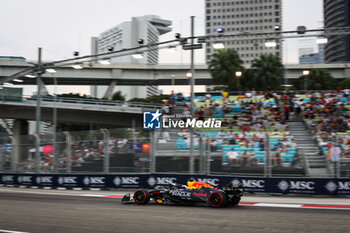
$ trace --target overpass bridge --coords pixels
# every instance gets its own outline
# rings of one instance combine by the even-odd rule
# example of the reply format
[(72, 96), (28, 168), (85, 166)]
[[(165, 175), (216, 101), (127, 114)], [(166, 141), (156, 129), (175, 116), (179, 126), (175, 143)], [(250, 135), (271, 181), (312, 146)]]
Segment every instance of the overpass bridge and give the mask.
[[(154, 104), (132, 103), (113, 101), (96, 100), (77, 98), (65, 98), (57, 97), (56, 102), (53, 97), (42, 97), (41, 108), (41, 119), (48, 122), (52, 121), (54, 108), (57, 108), (57, 121), (61, 123), (88, 124), (95, 124), (110, 125), (116, 127), (130, 127), (133, 121), (140, 126), (142, 125), (142, 115), (144, 111), (154, 111), (161, 106)], [(35, 97), (22, 97), (0, 96), (0, 118), (7, 118), (21, 120), (35, 120), (35, 114), (37, 102)]]
[[(47, 85), (53, 85), (56, 77), (58, 85), (104, 85), (108, 86), (113, 85), (134, 85), (138, 86), (147, 85), (188, 85), (188, 80), (185, 75), (190, 69), (190, 65), (137, 65), (121, 64), (115, 65), (87, 64), (83, 64), (83, 69), (75, 69), (69, 66), (55, 68), (58, 72), (54, 74), (46, 73), (42, 75), (43, 82)], [(345, 78), (350, 77), (350, 63), (341, 63), (339, 64), (289, 64), (285, 65), (286, 71), (286, 75), (288, 79), (296, 79), (301, 76), (303, 70), (315, 68), (323, 68), (328, 69), (331, 74), (334, 78)], [(27, 62), (15, 61), (0, 61), (0, 85), (7, 79), (5, 78), (34, 65)], [(211, 77), (207, 65), (195, 65), (195, 85), (212, 85)], [(23, 81), (20, 85), (36, 85), (36, 78), (19, 77)]]

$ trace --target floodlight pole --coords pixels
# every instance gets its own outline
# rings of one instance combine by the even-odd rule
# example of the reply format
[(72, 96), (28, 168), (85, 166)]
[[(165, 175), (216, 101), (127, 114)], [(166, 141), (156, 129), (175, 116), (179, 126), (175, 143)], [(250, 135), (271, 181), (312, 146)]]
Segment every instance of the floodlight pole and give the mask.
[(40, 148), (40, 136), (41, 108), (41, 83), (42, 55), (42, 48), (39, 47), (38, 50), (38, 65), (37, 84), (37, 97), (36, 116), (36, 134), (38, 137), (37, 141), (36, 139), (35, 159), (35, 165), (36, 163), (35, 169), (36, 173), (40, 173), (40, 163), (41, 159)]
[[(194, 41), (194, 17), (196, 16), (191, 16), (191, 46), (192, 44), (191, 53), (191, 76), (190, 80), (191, 90), (191, 122), (194, 118), (194, 47), (193, 49)], [(190, 174), (193, 174), (194, 172), (194, 161), (195, 163), (194, 154), (194, 128), (191, 128), (190, 133), (190, 151), (189, 170)]]
[(57, 136), (57, 79), (53, 73), (54, 83), (54, 100), (53, 119), (53, 157), (54, 172), (57, 173), (58, 171), (58, 160)]

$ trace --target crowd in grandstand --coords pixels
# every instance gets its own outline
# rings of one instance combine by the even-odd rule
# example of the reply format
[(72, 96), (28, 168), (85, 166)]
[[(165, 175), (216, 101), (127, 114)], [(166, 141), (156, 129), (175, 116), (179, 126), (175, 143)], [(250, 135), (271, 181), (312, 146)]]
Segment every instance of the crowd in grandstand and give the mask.
[[(100, 160), (104, 158), (104, 148), (105, 144), (104, 140), (92, 139), (94, 140), (85, 140), (81, 138), (77, 138), (72, 142), (71, 149), (71, 167), (79, 167), (83, 165), (86, 161), (91, 160)], [(132, 141), (125, 138), (119, 139), (111, 137), (109, 141), (109, 153), (129, 153), (133, 151), (133, 145)], [(54, 171), (54, 156), (52, 152), (46, 153), (48, 154), (41, 153), (40, 168), (42, 172), (50, 172)], [(57, 162), (59, 170), (63, 170), (67, 168), (67, 153), (65, 143), (61, 143), (61, 145), (58, 145), (58, 153)], [(25, 171), (35, 171), (35, 154), (30, 154), (27, 159), (21, 162), (19, 169)]]
[(331, 147), (338, 146), (341, 148), (341, 157), (350, 157), (350, 149), (348, 145), (349, 144), (350, 132), (347, 131), (350, 129), (350, 114), (348, 106), (348, 103), (350, 99), (350, 91), (346, 88), (345, 90), (329, 91), (321, 91), (309, 92), (305, 95), (299, 95), (296, 93), (291, 92), (286, 98), (292, 109), (303, 118), (310, 129), (322, 152), (331, 156), (329, 152)]
[[(194, 135), (194, 148), (198, 147), (201, 138), (209, 144), (210, 151), (215, 152), (223, 151), (223, 163), (228, 165), (250, 167), (256, 167), (265, 162), (266, 151), (267, 133), (272, 139), (270, 145), (271, 150), (270, 157), (271, 164), (276, 167), (287, 166), (300, 166), (301, 162), (301, 156), (297, 149), (297, 144), (288, 130), (286, 122), (286, 117), (279, 107), (279, 96), (274, 92), (267, 92), (263, 93), (253, 90), (245, 93), (245, 95), (232, 97), (224, 93), (220, 96), (213, 96), (209, 93), (195, 99), (195, 106), (194, 113), (197, 120), (204, 120), (208, 118), (215, 118), (222, 121), (222, 129), (216, 132), (208, 132), (204, 129), (201, 135), (197, 134)], [(178, 134), (177, 149), (190, 149), (190, 135), (187, 130), (182, 129)], [(183, 113), (183, 115), (190, 115), (190, 101), (188, 98)], [(236, 146), (228, 151), (226, 150), (231, 146)]]
[[(297, 148), (297, 144), (289, 131), (286, 121), (292, 117), (299, 117), (303, 119), (310, 129), (322, 152), (329, 155), (332, 147), (340, 147), (342, 158), (350, 158), (350, 103), (350, 89), (334, 91), (317, 91), (301, 94), (291, 91), (281, 95), (271, 91), (266, 92), (246, 91), (244, 95), (230, 96), (224, 91), (219, 97), (208, 93), (201, 96), (196, 96), (194, 100), (194, 117), (198, 120), (213, 118), (222, 122), (222, 128), (214, 132), (204, 129), (195, 133), (193, 143), (196, 150), (199, 146), (202, 139), (211, 152), (222, 152), (222, 163), (229, 166), (257, 167), (266, 162), (267, 137), (269, 137), (270, 154), (270, 164), (277, 167), (290, 166), (300, 166), (302, 157)], [(104, 159), (104, 140), (83, 140), (77, 139), (72, 145), (72, 166), (82, 166), (88, 159)], [(182, 94), (172, 92), (169, 98), (163, 105), (161, 110), (164, 115), (172, 115), (177, 103), (182, 102), (184, 116), (191, 116), (190, 99)], [(113, 153), (132, 151), (132, 144), (129, 140), (111, 138), (109, 142), (109, 150)], [(191, 145), (190, 133), (187, 129), (183, 129), (178, 132), (176, 149), (189, 149)], [(53, 155), (49, 153), (41, 158), (41, 168), (43, 172), (53, 171)], [(63, 169), (67, 168), (67, 159), (65, 147), (58, 156), (59, 168)], [(22, 169), (28, 171), (35, 171), (33, 155), (27, 160), (22, 163)], [(166, 142), (171, 141), (169, 134), (165, 131), (161, 133)]]

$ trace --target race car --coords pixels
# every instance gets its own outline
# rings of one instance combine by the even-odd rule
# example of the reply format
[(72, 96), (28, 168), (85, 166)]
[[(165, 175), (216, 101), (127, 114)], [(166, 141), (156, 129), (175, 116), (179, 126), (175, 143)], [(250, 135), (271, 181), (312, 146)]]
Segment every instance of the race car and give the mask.
[(244, 191), (242, 184), (232, 184), (232, 183), (225, 185), (221, 190), (203, 182), (195, 182), (191, 180), (186, 185), (176, 184), (169, 184), (169, 186), (158, 186), (154, 189), (149, 191), (142, 189), (137, 190), (133, 195), (127, 193), (122, 199), (122, 203), (135, 203), (139, 205), (146, 205), (152, 198), (157, 204), (172, 205), (185, 205), (206, 206), (210, 206), (216, 208), (220, 208), (228, 206), (235, 206), (239, 203)]

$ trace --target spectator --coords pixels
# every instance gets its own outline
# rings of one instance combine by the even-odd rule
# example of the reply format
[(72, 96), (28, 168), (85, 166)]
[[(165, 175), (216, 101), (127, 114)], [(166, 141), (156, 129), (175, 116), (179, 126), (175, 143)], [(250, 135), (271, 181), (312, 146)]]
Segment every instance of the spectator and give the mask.
[(250, 148), (249, 155), (251, 163), (252, 168), (253, 167), (257, 167), (258, 163), (258, 162), (255, 152), (251, 149)]
[(241, 157), (241, 164), (243, 167), (247, 167), (250, 161), (250, 157), (247, 151), (244, 151)]
[(293, 160), (291, 164), (292, 167), (299, 166), (301, 165), (301, 154), (300, 154), (298, 149), (297, 149), (294, 155)]
[(238, 152), (237, 152), (232, 148), (226, 155), (226, 156), (228, 160), (230, 165), (237, 164), (238, 164), (239, 160), (239, 156)]

